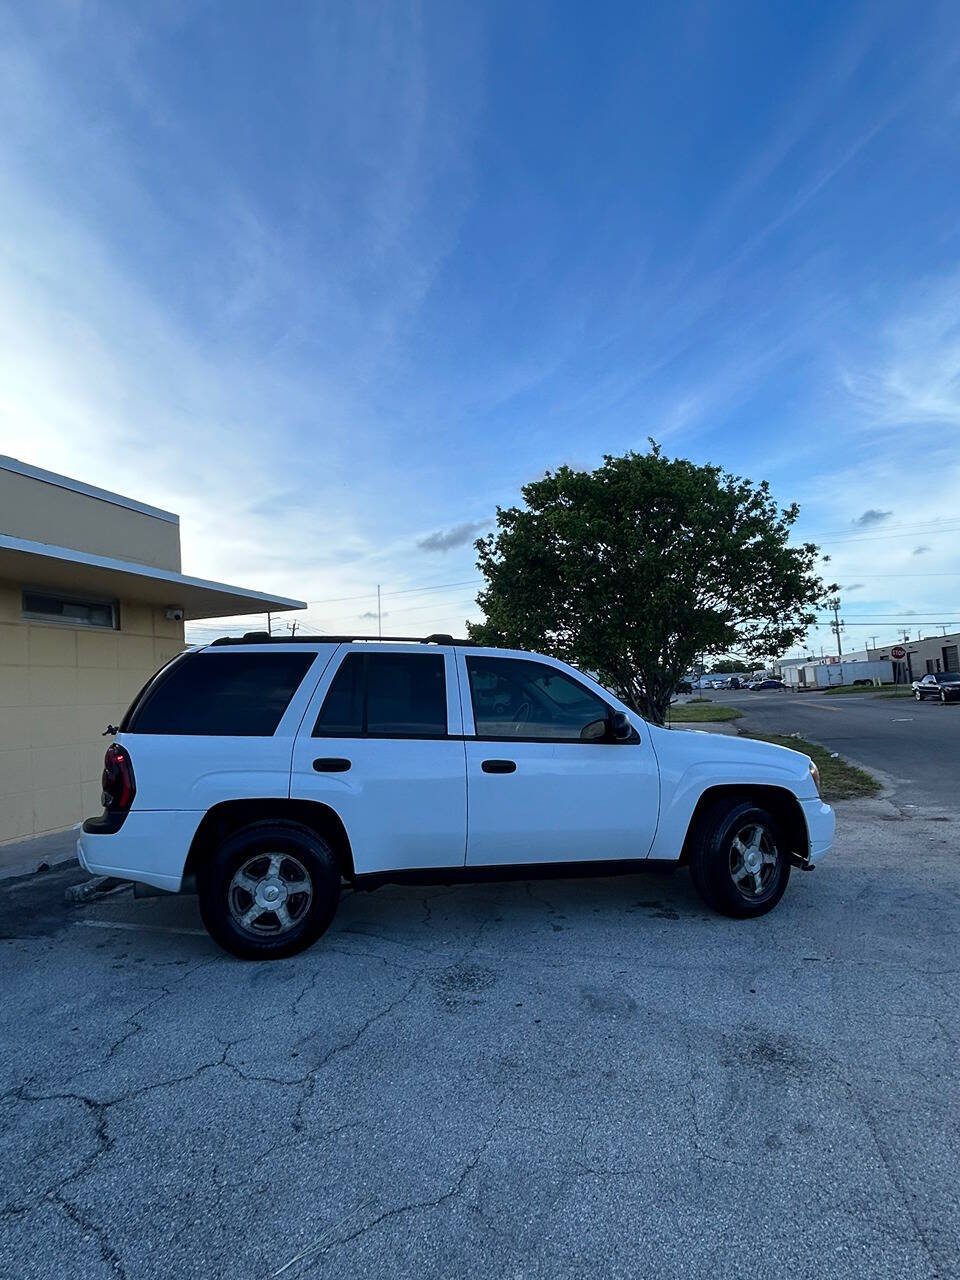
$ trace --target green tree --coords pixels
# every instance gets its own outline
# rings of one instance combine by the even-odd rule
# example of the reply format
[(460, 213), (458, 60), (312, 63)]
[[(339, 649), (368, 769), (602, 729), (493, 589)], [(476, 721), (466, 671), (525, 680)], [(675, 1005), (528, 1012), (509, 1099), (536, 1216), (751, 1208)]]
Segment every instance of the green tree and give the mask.
[(739, 652), (750, 662), (781, 654), (802, 637), (814, 618), (813, 610), (828, 591), (816, 570), (819, 549), (813, 544), (788, 545), (799, 506), (777, 507), (766, 481), (757, 484), (714, 467), (666, 457), (653, 440), (650, 452), (607, 457), (595, 472), (577, 471), (565, 466), (522, 488), (523, 507), (497, 508), (497, 530), (477, 541), (478, 567), (487, 581), (477, 598), (486, 620), (467, 628), (477, 642), (546, 651), (594, 673), (646, 718), (662, 724), (676, 684), (700, 654)]
[(711, 674), (732, 674), (742, 672), (748, 670), (751, 665), (744, 659), (737, 659), (725, 658), (713, 662), (710, 668)]

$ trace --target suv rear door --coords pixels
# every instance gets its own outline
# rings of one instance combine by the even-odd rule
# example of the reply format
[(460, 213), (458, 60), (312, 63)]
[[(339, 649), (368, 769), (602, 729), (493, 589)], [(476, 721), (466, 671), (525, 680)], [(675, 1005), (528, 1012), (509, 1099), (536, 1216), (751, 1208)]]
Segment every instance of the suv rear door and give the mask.
[(294, 798), (320, 801), (331, 806), (345, 823), (357, 874), (407, 868), (462, 867), (465, 859), (466, 827), (466, 772), (460, 702), (455, 665), (449, 648), (419, 644), (368, 643), (347, 645), (323, 675), (294, 746), (291, 794)]

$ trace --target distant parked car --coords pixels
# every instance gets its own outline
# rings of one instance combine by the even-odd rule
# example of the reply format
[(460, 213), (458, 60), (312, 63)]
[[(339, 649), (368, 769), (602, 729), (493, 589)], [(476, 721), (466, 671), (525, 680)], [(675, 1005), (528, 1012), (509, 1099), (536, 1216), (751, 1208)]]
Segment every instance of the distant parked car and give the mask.
[(757, 691), (764, 690), (781, 690), (785, 688), (784, 681), (770, 678), (754, 682), (749, 687)]
[(742, 687), (742, 683), (739, 677), (731, 676), (726, 680), (724, 687), (733, 690), (737, 690)]
[(914, 697), (918, 702), (928, 698), (938, 698), (943, 703), (960, 701), (960, 672), (938, 672), (928, 674), (913, 682)]
[(682, 680), (677, 683), (675, 691), (678, 694), (689, 694), (693, 692), (693, 686), (690, 680)]

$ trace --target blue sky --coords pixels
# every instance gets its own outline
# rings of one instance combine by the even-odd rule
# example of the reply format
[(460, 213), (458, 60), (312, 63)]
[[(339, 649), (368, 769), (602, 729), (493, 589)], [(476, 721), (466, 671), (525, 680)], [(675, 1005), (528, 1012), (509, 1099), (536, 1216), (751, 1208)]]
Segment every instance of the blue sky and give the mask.
[(960, 621), (960, 164), (960, 30), (953, 5), (861, 4), (302, 3), (101, 4), (75, 1), (7, 5), (0, 20), (0, 451), (181, 512), (185, 570), (311, 600), (306, 626), (365, 630), (377, 581), (384, 585), (385, 631), (460, 630), (476, 589), (472, 539), (527, 480), (562, 462), (584, 466), (657, 437), (669, 451), (771, 482), (778, 499), (803, 504), (799, 532), (829, 549), (850, 625), (844, 643)]

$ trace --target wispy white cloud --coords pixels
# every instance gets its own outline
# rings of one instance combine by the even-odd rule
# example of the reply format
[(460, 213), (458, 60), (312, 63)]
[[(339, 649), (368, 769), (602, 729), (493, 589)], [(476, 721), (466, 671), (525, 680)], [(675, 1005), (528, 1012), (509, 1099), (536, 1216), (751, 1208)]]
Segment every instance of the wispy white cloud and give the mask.
[[(479, 77), (463, 76), (459, 115), (432, 111), (424, 35), (418, 9), (382, 4), (358, 14), (317, 12), (312, 38), (316, 72), (307, 127), (319, 148), (332, 138), (353, 163), (336, 169), (342, 188), (330, 197), (310, 174), (281, 217), (204, 140), (197, 144), (151, 59), (174, 15), (188, 25), (196, 15), (186, 6), (134, 22), (123, 12), (64, 8), (60, 27), (5, 21), (0, 59), (0, 164), (5, 174), (0, 233), (0, 451), (179, 511), (187, 571), (308, 598), (347, 594), (380, 578), (399, 587), (418, 580), (408, 552), (424, 516), (416, 474), (408, 477), (409, 508), (393, 503), (396, 481), (383, 438), (390, 425), (368, 391), (372, 372), (388, 360), (399, 329), (417, 310), (454, 239), (470, 183), (462, 143), (475, 115)], [(194, 190), (182, 172), (166, 190), (168, 163), (191, 164), (191, 147), (203, 149), (202, 185)], [(436, 177), (454, 157), (459, 178), (457, 199), (436, 205)], [(113, 110), (106, 116), (97, 97), (113, 96)], [(237, 127), (245, 124), (246, 105), (237, 102)], [(161, 159), (142, 145), (145, 130)], [(72, 60), (84, 74), (63, 73)], [(124, 127), (136, 118), (140, 135)]]
[(847, 362), (841, 370), (841, 381), (863, 421), (873, 427), (899, 428), (905, 425), (960, 425), (960, 269), (938, 280), (927, 280), (905, 304), (900, 314), (889, 319), (873, 345), (873, 351), (863, 354), (857, 363)]

